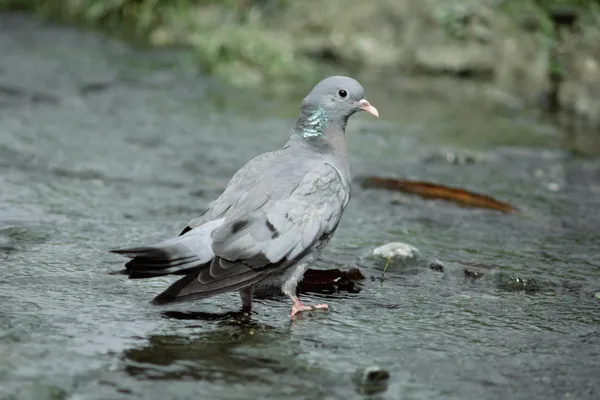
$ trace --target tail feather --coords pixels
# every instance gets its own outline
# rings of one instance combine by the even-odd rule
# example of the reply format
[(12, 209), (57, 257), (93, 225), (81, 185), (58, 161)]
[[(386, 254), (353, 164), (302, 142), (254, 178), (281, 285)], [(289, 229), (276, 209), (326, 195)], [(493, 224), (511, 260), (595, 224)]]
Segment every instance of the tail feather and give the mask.
[(211, 265), (207, 263), (200, 266), (182, 270), (178, 270), (174, 272), (164, 271), (144, 272), (123, 270), (119, 271), (120, 274), (127, 275), (129, 279), (146, 279), (153, 278), (170, 275), (180, 276), (183, 275), (187, 275), (193, 273), (200, 273), (201, 270)]
[(143, 277), (154, 277), (172, 274), (176, 274), (180, 275), (209, 262), (212, 258), (202, 258), (194, 254), (190, 254), (188, 249), (186, 255), (178, 255), (186, 250), (185, 248), (171, 247), (166, 246), (163, 248), (150, 248), (145, 252), (137, 251), (134, 253), (127, 252), (128, 249), (123, 249), (120, 254), (125, 254), (132, 259), (125, 264), (125, 269), (129, 274), (131, 279), (140, 279)]
[(132, 270), (140, 270), (157, 271), (169, 268), (170, 269), (182, 266), (195, 261), (199, 259), (194, 256), (189, 256), (177, 258), (169, 258), (168, 256), (158, 257), (154, 257), (146, 255), (141, 255), (134, 258), (130, 261), (126, 263), (126, 268)]
[(122, 249), (118, 249), (110, 250), (109, 252), (123, 255), (127, 257), (132, 258), (139, 254), (146, 254), (151, 253), (157, 251), (157, 249), (151, 246), (146, 246), (144, 247), (138, 247)]
[(187, 275), (173, 283), (170, 287), (155, 297), (150, 304), (157, 305), (179, 303), (211, 297), (220, 294), (232, 291), (240, 290), (253, 285), (265, 278), (264, 273), (252, 270), (246, 272), (232, 277), (207, 284), (203, 284), (197, 279), (201, 269)]
[(167, 275), (182, 275), (187, 274), (204, 265), (211, 262), (214, 256), (212, 249), (212, 241), (210, 237), (211, 232), (223, 222), (219, 220), (215, 220), (193, 229), (182, 235), (151, 246), (146, 246), (111, 250), (112, 253), (123, 255), (131, 259), (125, 265), (125, 271), (131, 279), (138, 279), (149, 278)]
[(223, 223), (223, 219), (208, 222), (201, 226), (185, 231), (179, 236), (151, 246), (147, 246), (112, 250), (111, 252), (125, 256), (130, 259), (125, 265), (125, 269), (114, 273), (128, 275), (129, 279), (141, 279), (157, 277), (167, 275), (185, 275), (152, 300), (152, 304), (157, 305), (185, 302), (193, 300), (211, 297), (222, 293), (244, 289), (255, 284), (264, 279), (267, 275), (263, 269), (255, 270), (250, 266), (242, 263), (230, 262), (216, 258), (212, 250), (211, 232)]

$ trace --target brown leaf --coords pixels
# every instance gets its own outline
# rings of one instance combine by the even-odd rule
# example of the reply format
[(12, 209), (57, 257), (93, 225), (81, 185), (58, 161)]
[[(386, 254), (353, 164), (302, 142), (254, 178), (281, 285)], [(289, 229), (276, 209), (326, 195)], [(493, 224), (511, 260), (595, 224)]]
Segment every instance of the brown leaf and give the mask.
[(463, 189), (450, 187), (435, 183), (420, 181), (413, 181), (390, 178), (368, 177), (362, 179), (361, 184), (362, 188), (377, 188), (393, 190), (417, 195), (425, 199), (439, 199), (452, 202), (464, 207), (493, 209), (505, 213), (519, 213), (518, 209), (507, 203), (496, 200), (489, 196), (475, 193)]

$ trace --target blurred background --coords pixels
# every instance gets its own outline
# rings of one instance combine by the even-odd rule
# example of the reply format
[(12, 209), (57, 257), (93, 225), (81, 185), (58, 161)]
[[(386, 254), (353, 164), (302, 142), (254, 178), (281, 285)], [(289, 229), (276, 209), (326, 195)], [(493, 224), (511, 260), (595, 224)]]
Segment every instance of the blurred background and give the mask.
[[(0, 399), (417, 399), (599, 399), (600, 363), (600, 3), (595, 0), (0, 0)], [(326, 271), (325, 283), (306, 278), (301, 286), (305, 302), (327, 302), (332, 310), (291, 322), (286, 298), (258, 299), (251, 318), (237, 319), (222, 313), (239, 309), (239, 296), (234, 293), (171, 308), (150, 307), (147, 302), (174, 280), (170, 276), (136, 282), (110, 273), (123, 267), (123, 260), (107, 250), (158, 242), (178, 234), (222, 192), (232, 175), (251, 157), (284, 145), (302, 99), (317, 81), (330, 74), (356, 76), (381, 114), (379, 120), (360, 112), (346, 128), (353, 183), (351, 199), (336, 234), (313, 268)]]
[[(597, 152), (599, 114), (600, 80), (600, 6), (597, 0), (383, 0), (369, 2), (350, 0), (315, 1), (260, 0), (0, 0), (0, 9), (30, 12), (46, 19), (99, 30), (104, 33), (136, 44), (157, 47), (186, 47), (190, 68), (238, 86), (268, 88), (279, 93), (292, 87), (304, 88), (328, 73), (344, 73), (356, 75), (364, 79), (385, 77), (384, 87), (399, 77), (427, 77), (425, 84), (412, 82), (418, 92), (430, 90), (432, 77), (449, 77), (462, 81), (467, 85), (476, 82), (485, 88), (475, 95), (508, 107), (532, 106), (549, 112), (570, 135), (574, 151)], [(454, 97), (461, 95), (460, 88), (441, 88)]]

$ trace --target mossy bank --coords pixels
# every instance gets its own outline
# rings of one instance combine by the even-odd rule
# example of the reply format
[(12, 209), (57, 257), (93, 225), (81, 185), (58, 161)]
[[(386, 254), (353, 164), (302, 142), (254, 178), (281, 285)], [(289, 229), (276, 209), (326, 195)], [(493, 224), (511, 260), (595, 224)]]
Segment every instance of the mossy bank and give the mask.
[(112, 0), (0, 0), (1, 8), (28, 10), (49, 17), (97, 27), (130, 38), (140, 39), (154, 46), (185, 46), (191, 48), (200, 69), (236, 85), (253, 86), (267, 84), (272, 86), (311, 82), (321, 75), (336, 70), (361, 76), (400, 75), (442, 75), (485, 82), (506, 94), (555, 112), (564, 123), (590, 126), (595, 131), (600, 124), (600, 4), (597, 0), (384, 0), (369, 2), (358, 0), (302, 1), (280, 0)]

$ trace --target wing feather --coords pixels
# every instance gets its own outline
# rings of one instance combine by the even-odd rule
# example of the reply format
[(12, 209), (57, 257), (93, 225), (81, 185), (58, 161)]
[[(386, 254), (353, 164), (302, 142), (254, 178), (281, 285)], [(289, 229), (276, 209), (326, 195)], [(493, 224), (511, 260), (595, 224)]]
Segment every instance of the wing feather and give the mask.
[[(336, 170), (325, 163), (321, 163), (321, 168), (316, 168), (305, 175), (303, 180), (289, 195), (276, 200), (271, 199), (260, 208), (238, 218), (228, 218), (224, 224), (212, 233), (212, 247), (214, 254), (218, 257), (243, 264), (248, 260), (260, 254), (264, 255), (264, 263), (260, 265), (252, 265), (254, 269), (275, 265), (285, 260), (290, 261), (315, 245), (323, 235), (333, 233), (349, 198), (349, 189)], [(235, 233), (233, 227), (240, 226), (241, 221), (244, 221), (243, 227)]]
[[(155, 251), (156, 247), (143, 250), (129, 249), (128, 255), (144, 261), (145, 266), (139, 270), (151, 274), (155, 266), (166, 268), (162, 271), (180, 271), (184, 267), (195, 266), (192, 270), (153, 300), (154, 305), (200, 299), (233, 290), (240, 290), (256, 284), (274, 272), (286, 268), (325, 243), (336, 229), (350, 196), (349, 178), (340, 174), (340, 170), (318, 157), (311, 159), (296, 156), (296, 162), (291, 162), (279, 152), (273, 152), (257, 157), (236, 173), (223, 193), (204, 214), (191, 221), (179, 237), (161, 247), (157, 257), (147, 257)], [(201, 242), (193, 237), (201, 228), (203, 232)], [(163, 262), (160, 257), (165, 250), (170, 253)], [(209, 224), (210, 229), (203, 228)]]

